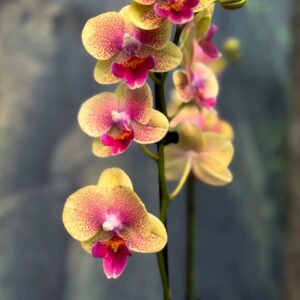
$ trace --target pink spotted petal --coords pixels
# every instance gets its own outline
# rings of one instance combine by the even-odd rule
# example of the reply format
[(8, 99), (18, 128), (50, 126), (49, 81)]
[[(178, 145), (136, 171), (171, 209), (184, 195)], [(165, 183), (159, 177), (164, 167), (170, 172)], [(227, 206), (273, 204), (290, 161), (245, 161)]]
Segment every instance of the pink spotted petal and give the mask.
[(126, 112), (129, 118), (134, 120), (142, 124), (146, 124), (149, 120), (151, 111), (153, 104), (152, 92), (148, 84), (143, 85), (142, 88), (130, 89), (123, 83), (121, 83), (116, 90), (116, 94), (118, 98), (118, 110), (122, 112)]
[(167, 72), (177, 67), (182, 61), (182, 53), (180, 49), (173, 43), (169, 41), (168, 41), (166, 45), (163, 49), (158, 50), (154, 49), (152, 49), (149, 47), (141, 47), (140, 51), (138, 53), (141, 57), (148, 55), (150, 53), (154, 60), (155, 65), (154, 66), (153, 71), (158, 72)]
[(149, 30), (144, 30), (134, 25), (130, 17), (130, 7), (126, 5), (120, 12), (120, 14), (123, 18), (125, 22), (126, 31), (130, 36), (135, 38), (138, 42), (144, 45), (152, 47), (156, 49), (160, 49), (164, 47), (168, 40), (170, 40), (172, 28), (171, 23), (167, 20), (165, 20), (160, 24), (158, 28), (153, 29)]
[(82, 40), (85, 47), (88, 53), (97, 59), (102, 60), (106, 60), (110, 58), (122, 49), (123, 38), (125, 31), (125, 25), (123, 20), (117, 12), (107, 12), (89, 20), (84, 27), (82, 34)]
[(110, 250), (104, 243), (98, 242), (92, 247), (91, 254), (96, 258), (103, 258), (107, 256), (109, 254)]
[(127, 244), (129, 249), (136, 252), (145, 253), (154, 253), (159, 251), (163, 249), (167, 242), (167, 233), (165, 227), (161, 221), (156, 217), (148, 212), (149, 226), (149, 233), (142, 235), (137, 234), (134, 232), (129, 233), (131, 234), (121, 232), (124, 238), (126, 237)]
[(117, 97), (112, 93), (106, 92), (97, 95), (84, 102), (81, 107), (78, 116), (78, 121), (81, 128), (88, 135), (93, 137), (97, 137), (108, 131), (113, 125), (111, 114), (112, 110), (117, 110), (118, 104)]
[(154, 9), (154, 5), (142, 5), (136, 2), (134, 2), (130, 5), (129, 14), (130, 20), (138, 27), (145, 30), (150, 30), (155, 29), (159, 27), (163, 21), (163, 19), (156, 14)]
[(152, 110), (150, 119), (148, 123), (144, 125), (137, 122), (132, 122), (132, 125), (134, 133), (134, 140), (139, 143), (144, 144), (149, 144), (157, 142), (163, 138), (166, 134), (168, 130), (169, 126), (169, 124), (168, 120), (163, 114), (158, 111), (154, 110)]
[(121, 246), (117, 252), (110, 251), (106, 257), (104, 257), (103, 262), (103, 268), (106, 275), (108, 279), (112, 279), (111, 278), (115, 279), (119, 277), (123, 272), (125, 268), (127, 263), (127, 259), (131, 254), (128, 250), (126, 246)]

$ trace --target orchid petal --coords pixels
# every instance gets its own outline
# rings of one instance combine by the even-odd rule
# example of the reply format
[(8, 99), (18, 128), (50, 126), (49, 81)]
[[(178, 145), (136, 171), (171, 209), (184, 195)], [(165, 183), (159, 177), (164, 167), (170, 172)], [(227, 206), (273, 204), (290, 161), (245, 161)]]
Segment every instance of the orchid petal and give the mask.
[(106, 202), (106, 194), (101, 192), (98, 186), (88, 186), (78, 190), (70, 196), (68, 198), (65, 204), (63, 212), (63, 222), (65, 227), (71, 236), (75, 239), (80, 241), (84, 241), (88, 240), (101, 230), (101, 223), (102, 221), (100, 211), (103, 210)]
[(165, 246), (167, 242), (167, 233), (165, 227), (161, 221), (156, 217), (148, 212), (148, 218), (149, 222), (148, 226), (149, 232), (143, 235), (136, 234), (135, 232), (125, 233), (121, 232), (121, 234), (126, 240), (128, 244), (129, 249), (136, 252), (145, 253), (153, 253), (161, 251)]
[(144, 45), (157, 49), (162, 49), (170, 39), (172, 30), (172, 24), (167, 20), (163, 20), (161, 24), (157, 28), (150, 30), (144, 30), (138, 27), (133, 24), (130, 18), (130, 6), (126, 6), (120, 11), (120, 15), (124, 18), (126, 29), (126, 31), (129, 35), (134, 37), (139, 42)]
[(170, 180), (179, 180), (182, 176), (182, 171), (185, 167), (188, 160), (188, 156), (186, 154), (177, 144), (172, 144), (165, 147), (165, 174), (167, 179)]
[(208, 9), (211, 13), (212, 15), (214, 8), (214, 4), (215, 0), (200, 0), (198, 5), (195, 7), (194, 8), (194, 12), (198, 12), (202, 11), (206, 9)]
[(147, 47), (142, 47), (139, 53), (142, 56), (146, 55), (146, 53), (150, 53), (153, 58), (154, 58), (155, 64), (154, 68), (153, 69), (154, 72), (167, 72), (175, 68), (181, 63), (182, 59), (182, 53), (180, 49), (173, 43), (169, 41), (164, 48), (160, 50), (150, 49)]
[(152, 92), (148, 84), (146, 84), (140, 88), (134, 89), (135, 90), (130, 89), (123, 83), (121, 83), (116, 90), (116, 94), (118, 98), (118, 110), (126, 112), (130, 119), (134, 120), (142, 124), (146, 124), (149, 120), (153, 104)]
[(87, 21), (84, 27), (82, 34), (82, 40), (85, 47), (88, 53), (97, 59), (102, 60), (106, 60), (110, 58), (122, 49), (123, 37), (125, 33), (125, 25), (123, 20), (117, 12), (107, 12), (91, 19)]
[(105, 61), (101, 61), (99, 60), (96, 65), (94, 71), (94, 79), (99, 83), (105, 85), (113, 84), (117, 83), (121, 81), (121, 79), (115, 76), (112, 72), (112, 64), (115, 62), (114, 57), (110, 59)]
[(102, 158), (108, 157), (112, 155), (112, 147), (106, 146), (102, 143), (100, 138), (95, 138), (93, 141), (92, 150), (93, 154), (97, 156), (98, 157), (104, 157)]
[(132, 125), (134, 133), (134, 140), (139, 143), (144, 144), (149, 144), (157, 142), (163, 138), (166, 134), (168, 130), (169, 126), (169, 122), (167, 118), (160, 112), (152, 109), (151, 112), (150, 119), (148, 123), (144, 125), (137, 122), (132, 122)]
[(157, 15), (154, 10), (154, 5), (142, 5), (138, 3), (134, 2), (130, 5), (129, 16), (130, 18), (133, 23), (138, 27), (145, 30), (152, 30), (158, 28), (164, 20), (158, 16)]
[(209, 184), (214, 185), (223, 185), (228, 183), (232, 181), (232, 175), (227, 168), (232, 159), (234, 151), (232, 144), (229, 140), (222, 135), (211, 133), (204, 133), (203, 136), (205, 142), (203, 148), (199, 153), (197, 158), (193, 162), (193, 171), (196, 176), (201, 180)]
[(94, 137), (98, 137), (109, 130), (113, 126), (113, 122), (111, 114), (112, 111), (117, 110), (118, 105), (117, 98), (113, 93), (105, 92), (93, 97), (84, 102), (81, 107), (78, 116), (78, 121), (81, 128), (84, 132), (90, 136)]
[(185, 72), (178, 70), (174, 72), (173, 76), (173, 80), (176, 91), (185, 103), (186, 102), (190, 101), (193, 97), (193, 92), (189, 84), (189, 80), (187, 75)]
[(119, 168), (108, 168), (101, 173), (98, 183), (98, 186), (101, 188), (107, 187), (111, 188), (115, 186), (125, 186), (133, 190), (133, 186), (131, 181), (129, 177), (124, 171)]
[(196, 125), (191, 122), (185, 122), (178, 124), (175, 128), (179, 135), (179, 140), (177, 146), (181, 148), (182, 150), (187, 151), (191, 151), (198, 152), (202, 150), (204, 144), (204, 140), (203, 135), (200, 130)]

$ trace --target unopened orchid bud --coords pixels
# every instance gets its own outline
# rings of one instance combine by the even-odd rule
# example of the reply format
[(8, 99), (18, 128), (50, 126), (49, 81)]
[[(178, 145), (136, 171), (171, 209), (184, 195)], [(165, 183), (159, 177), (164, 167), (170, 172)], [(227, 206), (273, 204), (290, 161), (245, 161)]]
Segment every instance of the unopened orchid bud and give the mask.
[(225, 9), (232, 10), (238, 9), (244, 6), (247, 2), (247, 0), (219, 0), (220, 5)]
[(231, 61), (235, 61), (239, 60), (241, 56), (240, 47), (240, 41), (236, 38), (230, 38), (226, 40), (223, 46), (224, 54), (224, 56), (228, 58)]

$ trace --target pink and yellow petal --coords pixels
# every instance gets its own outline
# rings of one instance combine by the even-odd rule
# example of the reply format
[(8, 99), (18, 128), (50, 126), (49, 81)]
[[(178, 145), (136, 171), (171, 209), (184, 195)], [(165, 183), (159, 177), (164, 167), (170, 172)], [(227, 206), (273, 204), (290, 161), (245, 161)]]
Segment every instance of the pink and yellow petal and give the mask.
[(139, 30), (137, 37), (141, 43), (145, 45), (156, 49), (160, 49), (164, 48), (168, 41), (170, 40), (172, 28), (171, 24), (168, 20), (164, 20), (157, 29), (149, 30)]
[(183, 71), (178, 70), (173, 73), (173, 81), (176, 91), (178, 94), (182, 99), (182, 100), (186, 102), (191, 100), (193, 97), (193, 92), (189, 84), (189, 80), (187, 74)]
[(203, 79), (203, 86), (202, 91), (204, 98), (214, 98), (218, 95), (219, 91), (219, 86), (218, 81), (215, 75), (210, 68), (209, 68), (205, 65), (201, 63), (196, 63), (193, 67), (193, 72), (195, 77), (201, 79)]
[(165, 246), (167, 242), (167, 234), (166, 229), (162, 222), (156, 217), (148, 212), (148, 221), (149, 219), (148, 228), (148, 232), (146, 232), (142, 235), (136, 234), (133, 231), (132, 234), (122, 234), (124, 239), (126, 238), (128, 245), (129, 249), (136, 252), (145, 253), (153, 253), (161, 251)]
[(134, 140), (139, 143), (142, 144), (149, 144), (157, 142), (163, 138), (166, 134), (168, 130), (169, 126), (169, 121), (161, 112), (151, 109), (150, 119), (148, 123), (144, 125), (137, 122), (132, 122), (132, 125), (134, 133)]
[(138, 27), (145, 30), (152, 30), (158, 28), (164, 20), (156, 15), (155, 11), (154, 10), (154, 5), (142, 5), (138, 3), (134, 2), (130, 5), (129, 16), (131, 21)]
[(198, 5), (194, 8), (194, 12), (200, 12), (206, 9), (208, 9), (211, 14), (213, 13), (215, 0), (200, 0)]
[(116, 94), (118, 98), (118, 111), (125, 111), (131, 119), (136, 121), (142, 124), (146, 124), (149, 120), (153, 104), (152, 92), (148, 84), (146, 84), (140, 88), (134, 89), (130, 89), (123, 83), (121, 83), (116, 90)]
[(78, 190), (70, 196), (68, 198), (65, 204), (62, 217), (64, 225), (66, 229), (73, 238), (80, 241), (85, 241), (90, 239), (98, 233), (101, 229), (101, 225), (103, 221), (102, 217), (100, 213), (105, 210), (106, 194), (102, 193), (98, 186), (88, 186)]
[(116, 96), (112, 93), (104, 92), (93, 97), (84, 102), (81, 107), (78, 114), (78, 121), (81, 128), (84, 132), (90, 136), (94, 137), (98, 137), (109, 130), (113, 125), (111, 114), (112, 110), (117, 110), (118, 104)]
[(170, 39), (171, 35), (172, 29), (171, 23), (167, 20), (163, 20), (161, 24), (157, 28), (150, 30), (144, 30), (138, 27), (133, 24), (130, 18), (130, 6), (125, 6), (120, 12), (120, 14), (123, 18), (125, 22), (126, 31), (130, 36), (134, 36), (141, 44), (152, 47), (156, 49), (162, 49)]
[(119, 168), (108, 168), (101, 173), (98, 183), (99, 188), (111, 188), (115, 186), (124, 186), (129, 188), (133, 191), (133, 186), (131, 181), (129, 177), (124, 171)]
[(145, 47), (141, 48), (141, 49), (139, 53), (142, 57), (148, 53), (154, 58), (155, 64), (154, 68), (153, 69), (154, 72), (167, 72), (177, 67), (181, 62), (183, 57), (182, 54), (181, 50), (173, 43), (169, 41), (163, 49), (159, 50), (152, 49)]
[(115, 76), (112, 72), (112, 65), (114, 61), (114, 59), (108, 59), (110, 60), (102, 61), (98, 61), (95, 67), (94, 72), (94, 77), (95, 81), (99, 83), (104, 85), (108, 85), (117, 83), (121, 81), (121, 79)]
[(87, 21), (84, 27), (82, 34), (82, 40), (85, 47), (88, 53), (97, 59), (102, 60), (106, 60), (114, 56), (117, 52), (121, 50), (123, 41), (123, 37), (125, 32), (125, 25), (123, 20), (117, 12), (107, 12), (91, 19)]

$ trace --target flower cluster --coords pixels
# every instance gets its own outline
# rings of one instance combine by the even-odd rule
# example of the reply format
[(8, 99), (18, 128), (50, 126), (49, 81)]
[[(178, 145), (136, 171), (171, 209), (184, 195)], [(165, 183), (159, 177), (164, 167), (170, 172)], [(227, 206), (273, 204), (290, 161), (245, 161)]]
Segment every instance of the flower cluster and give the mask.
[[(216, 108), (219, 91), (218, 77), (224, 65), (220, 52), (214, 44), (213, 39), (218, 27), (210, 24), (216, 0), (135, 0), (128, 6), (123, 7), (120, 11), (103, 13), (87, 21), (82, 32), (82, 42), (87, 52), (97, 60), (94, 71), (95, 82), (105, 85), (118, 84), (114, 92), (103, 92), (92, 97), (83, 103), (78, 114), (78, 121), (82, 130), (93, 139), (93, 152), (98, 158), (118, 155), (126, 151), (133, 141), (140, 144), (162, 143), (168, 132), (176, 132), (179, 139), (165, 147), (165, 169), (162, 165), (164, 175), (169, 180), (180, 180), (183, 171), (208, 184), (215, 185), (225, 185), (233, 179), (228, 167), (233, 157), (233, 130), (228, 123), (219, 118)], [(97, 185), (86, 186), (78, 190), (67, 199), (63, 212), (63, 222), (70, 235), (81, 243), (82, 247), (95, 258), (102, 258), (104, 271), (108, 278), (116, 278), (120, 276), (132, 251), (146, 253), (158, 252), (163, 249), (167, 241), (167, 234), (164, 224), (152, 214), (148, 213), (144, 205), (133, 190), (131, 181), (124, 171), (117, 168), (104, 170)], [(156, 85), (163, 86), (167, 72), (174, 70), (173, 76), (174, 90), (168, 108), (168, 116), (164, 108), (165, 103), (154, 108), (152, 91), (147, 81), (150, 76)], [(242, 6), (247, 0), (219, 0), (220, 5), (227, 9), (234, 9)], [(158, 161), (164, 161), (147, 148), (145, 152)], [(175, 39), (171, 41), (173, 23), (176, 27)]]

